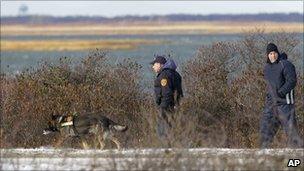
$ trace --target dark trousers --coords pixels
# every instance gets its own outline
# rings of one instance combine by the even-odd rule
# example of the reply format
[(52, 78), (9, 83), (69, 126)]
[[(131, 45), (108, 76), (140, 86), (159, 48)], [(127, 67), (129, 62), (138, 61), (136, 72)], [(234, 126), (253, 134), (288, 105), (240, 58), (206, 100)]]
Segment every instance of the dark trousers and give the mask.
[(261, 136), (261, 147), (264, 148), (268, 148), (272, 141), (280, 126), (281, 124), (283, 128), (288, 137), (288, 147), (301, 148), (303, 147), (303, 141), (300, 137), (298, 133), (298, 130), (295, 115), (295, 108), (294, 104), (283, 104), (285, 105), (280, 105), (276, 106), (266, 105), (264, 110), (262, 119), (261, 120), (260, 132)]
[(159, 113), (157, 117), (157, 134), (160, 140), (164, 146), (170, 146), (169, 141), (169, 136), (172, 125), (171, 121), (173, 116), (173, 106), (172, 108), (168, 107), (169, 108), (161, 108), (159, 109)]

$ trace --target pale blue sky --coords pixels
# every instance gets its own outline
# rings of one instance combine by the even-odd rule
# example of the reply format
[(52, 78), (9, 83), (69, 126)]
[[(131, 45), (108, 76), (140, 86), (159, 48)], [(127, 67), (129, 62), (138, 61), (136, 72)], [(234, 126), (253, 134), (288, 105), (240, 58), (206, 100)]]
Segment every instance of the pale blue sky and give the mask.
[(211, 1), (141, 1), (78, 1), (25, 1), (5, 1), (1, 0), (1, 16), (18, 15), (19, 8), (23, 3), (29, 7), (28, 14), (38, 14), (58, 16), (75, 15), (94, 15), (110, 17), (125, 15), (152, 15), (157, 14), (161, 15), (170, 14), (176, 14), (180, 13), (187, 14), (222, 14), (261, 13), (265, 13), (284, 12), (282, 13), (298, 12), (303, 13), (303, 1), (250, 1)]

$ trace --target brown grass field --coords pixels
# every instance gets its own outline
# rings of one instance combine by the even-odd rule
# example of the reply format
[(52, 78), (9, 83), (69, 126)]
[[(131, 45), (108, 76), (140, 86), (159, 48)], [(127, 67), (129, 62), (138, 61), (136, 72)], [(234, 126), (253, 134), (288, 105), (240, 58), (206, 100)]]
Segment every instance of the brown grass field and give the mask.
[(132, 39), (133, 40), (125, 39), (127, 40), (119, 39), (115, 39), (113, 40), (28, 40), (30, 41), (22, 40), (1, 40), (1, 50), (6, 51), (18, 51), (22, 50), (41, 51), (52, 51), (57, 50), (55, 51), (72, 50), (70, 51), (77, 50), (88, 50), (97, 48), (100, 49), (108, 50), (127, 49), (133, 49), (137, 48), (138, 45), (149, 44), (155, 44), (166, 43), (163, 41), (159, 40), (154, 40)]
[(56, 25), (5, 25), (1, 26), (1, 34), (4, 35), (73, 35), (106, 35), (129, 34), (234, 34), (241, 33), (252, 30), (256, 28), (264, 29), (266, 33), (271, 32), (283, 32), (284, 29), (288, 32), (303, 32), (303, 23), (297, 23), (259, 22), (172, 22), (168, 23), (160, 22), (137, 22), (135, 23), (123, 23), (101, 24), (78, 24)]
[[(1, 35), (4, 36), (40, 35), (121, 35), (125, 34), (130, 35), (139, 35), (152, 34), (156, 35), (167, 34), (235, 34), (247, 32), (258, 28), (263, 29), (265, 33), (276, 32), (303, 32), (303, 23), (287, 23), (265, 22), (165, 22), (134, 22), (132, 23), (120, 23), (98, 24), (85, 24), (77, 23), (79, 24), (45, 25), (1, 25)], [(124, 40), (120, 39), (104, 40), (13, 40), (15, 41), (1, 39), (1, 51), (18, 51), (22, 50), (41, 51), (46, 51), (81, 50), (88, 50), (97, 48), (107, 50), (130, 49), (136, 49), (138, 45), (147, 44), (157, 44), (170, 43), (159, 40), (129, 39)]]

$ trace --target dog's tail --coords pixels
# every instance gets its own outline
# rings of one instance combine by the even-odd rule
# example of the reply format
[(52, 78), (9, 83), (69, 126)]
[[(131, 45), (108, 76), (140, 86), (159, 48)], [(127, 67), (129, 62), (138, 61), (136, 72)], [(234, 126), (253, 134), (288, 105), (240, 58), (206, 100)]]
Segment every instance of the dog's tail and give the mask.
[(114, 124), (113, 127), (116, 131), (124, 132), (125, 131), (128, 129), (128, 126), (121, 125), (117, 124)]

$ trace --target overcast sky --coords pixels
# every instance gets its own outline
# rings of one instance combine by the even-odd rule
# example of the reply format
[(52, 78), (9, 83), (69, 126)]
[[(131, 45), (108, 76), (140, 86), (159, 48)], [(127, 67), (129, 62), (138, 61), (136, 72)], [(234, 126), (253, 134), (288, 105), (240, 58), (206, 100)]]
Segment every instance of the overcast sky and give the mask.
[(268, 13), (281, 12), (285, 13), (296, 12), (303, 13), (303, 1), (272, 1), (268, 2), (262, 1), (217, 1), (213, 2), (209, 1), (206, 2), (202, 1), (144, 1), (82, 1), (29, 1), (5, 1), (1, 0), (1, 16), (18, 15), (20, 6), (24, 4), (24, 5), (28, 6), (28, 10), (27, 14), (38, 14), (58, 16), (77, 15), (104, 16), (109, 17), (125, 15), (144, 15), (159, 14), (159, 15), (184, 13), (185, 14), (221, 14), (262, 13)]

